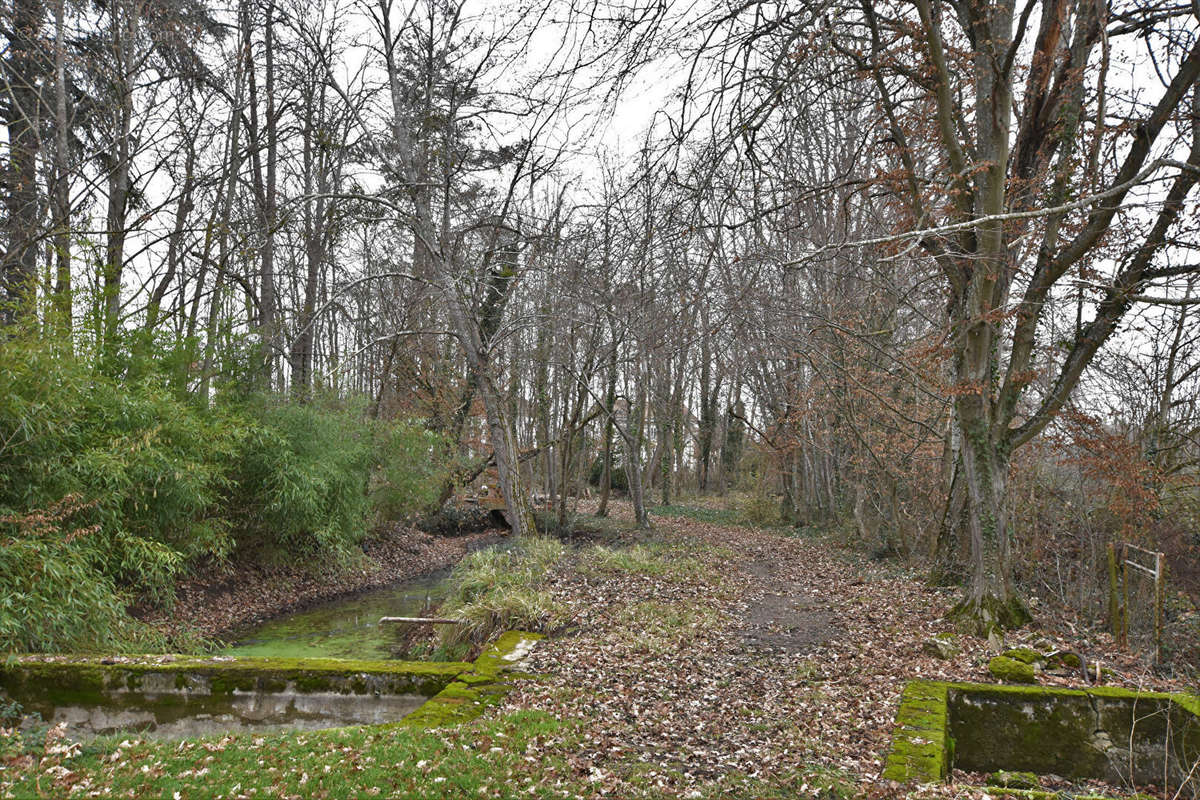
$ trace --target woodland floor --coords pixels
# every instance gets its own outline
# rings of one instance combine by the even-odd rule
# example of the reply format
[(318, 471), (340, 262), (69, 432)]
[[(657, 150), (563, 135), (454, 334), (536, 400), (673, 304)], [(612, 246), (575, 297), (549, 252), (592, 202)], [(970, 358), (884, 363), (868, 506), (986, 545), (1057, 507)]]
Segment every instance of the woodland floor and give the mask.
[[(943, 616), (953, 595), (926, 587), (917, 575), (888, 562), (869, 561), (824, 539), (736, 525), (701, 509), (676, 509), (677, 516), (657, 516), (651, 534), (624, 533), (607, 551), (586, 546), (570, 549), (546, 579), (548, 590), (571, 611), (568, 627), (540, 643), (527, 666), (543, 678), (525, 683), (478, 721), (452, 729), (416, 733), (379, 728), (171, 743), (114, 740), (32, 761), (8, 761), (0, 770), (0, 795), (21, 797), (36, 784), (46, 796), (205, 797), (555, 797), (584, 798), (985, 797), (980, 789), (954, 784), (912, 788), (879, 782), (900, 691), (913, 677), (991, 682), (985, 666), (994, 652), (984, 640), (962, 638), (963, 653), (948, 662), (921, 653), (925, 638), (952, 629)], [(1136, 658), (1116, 651), (1110, 640), (1041, 602), (1035, 624), (1009, 637), (1006, 646), (1034, 643), (1082, 652), (1113, 670), (1109, 684), (1172, 691), (1186, 689), (1182, 681), (1154, 676)], [(1079, 686), (1079, 680), (1046, 676), (1042, 682)], [(624, 561), (613, 553), (636, 553)]]
[[(933, 634), (953, 631), (943, 616), (954, 595), (924, 586), (919, 576), (838, 548), (825, 539), (798, 538), (781, 531), (715, 524), (680, 516), (655, 519), (657, 537), (680, 542), (678, 553), (693, 552), (698, 569), (674, 570), (660, 575), (612, 572), (599, 578), (565, 568), (553, 589), (571, 607), (578, 629), (543, 643), (533, 655), (532, 669), (549, 676), (549, 687), (532, 685), (509, 699), (508, 709), (536, 709), (582, 723), (583, 745), (567, 759), (575, 771), (594, 781), (597, 796), (630, 796), (637, 785), (653, 785), (668, 795), (701, 797), (726, 784), (732, 797), (747, 778), (763, 780), (786, 796), (818, 795), (824, 786), (856, 796), (900, 796), (904, 791), (878, 782), (901, 689), (912, 678), (992, 682), (986, 663), (996, 652), (983, 640), (961, 637), (962, 654), (948, 662), (922, 654), (922, 642)], [(1115, 649), (1110, 636), (1085, 630), (1065, 614), (1040, 605), (1033, 625), (1008, 637), (1005, 647), (1033, 644), (1077, 651), (1113, 670), (1107, 684), (1168, 691), (1187, 689), (1182, 681), (1155, 677), (1140, 660)], [(973, 796), (967, 787), (949, 785), (922, 792), (923, 796)], [(676, 609), (680, 623), (667, 630), (654, 624), (668, 606)], [(1081, 680), (1044, 676), (1043, 684), (1082, 685)]]

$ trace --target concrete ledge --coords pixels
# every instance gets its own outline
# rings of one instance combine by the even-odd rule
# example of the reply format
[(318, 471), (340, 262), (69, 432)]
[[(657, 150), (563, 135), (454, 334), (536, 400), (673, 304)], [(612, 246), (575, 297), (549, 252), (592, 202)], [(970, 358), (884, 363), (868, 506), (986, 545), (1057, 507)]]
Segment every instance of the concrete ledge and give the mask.
[(339, 727), (348, 724), (401, 724), (414, 727), (435, 727), (472, 719), (497, 702), (522, 675), (521, 664), (541, 635), (509, 631), (490, 646), (472, 663), (235, 657), (149, 656), (107, 657), (22, 655), (0, 666), (0, 692), (49, 721), (65, 721), (83, 733), (141, 729), (179, 736), (256, 726)]
[(400, 725), (428, 728), (458, 724), (478, 717), (489, 707), (497, 704), (512, 688), (517, 679), (534, 677), (522, 670), (524, 659), (543, 636), (535, 633), (515, 631), (503, 634), (477, 658), (469, 670), (463, 672), (442, 691), (404, 718)]
[[(907, 684), (897, 713), (892, 744), (882, 778), (905, 783), (929, 783), (944, 780), (955, 766), (972, 771), (1017, 770), (1045, 774), (1051, 772), (1072, 779), (1097, 778), (1121, 784), (1151, 782), (1166, 774), (1169, 781), (1186, 781), (1192, 764), (1200, 758), (1200, 698), (1193, 695), (1140, 692), (1110, 687), (1081, 689), (920, 681)], [(995, 790), (989, 786), (988, 793), (1036, 797), (1038, 791)], [(1121, 770), (1132, 770), (1132, 775), (1117, 774)]]

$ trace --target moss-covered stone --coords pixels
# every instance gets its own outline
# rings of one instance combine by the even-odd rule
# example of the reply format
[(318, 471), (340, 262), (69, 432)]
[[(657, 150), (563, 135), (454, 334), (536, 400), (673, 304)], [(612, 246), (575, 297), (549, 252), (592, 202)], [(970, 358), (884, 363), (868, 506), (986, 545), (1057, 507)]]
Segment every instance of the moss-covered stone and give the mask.
[(949, 660), (959, 655), (961, 651), (956, 635), (949, 633), (940, 633), (926, 639), (922, 644), (922, 652), (933, 657), (943, 660)]
[(1013, 683), (1033, 684), (1037, 682), (1036, 673), (1033, 665), (1024, 662), (1007, 656), (998, 656), (990, 659), (988, 670), (996, 679)]
[(1021, 662), (1032, 666), (1040, 663), (1044, 663), (1045, 658), (1043, 654), (1037, 650), (1026, 647), (1006, 650), (1001, 655)]
[(986, 782), (988, 786), (1005, 788), (1026, 789), (1035, 789), (1040, 785), (1037, 776), (1031, 772), (1009, 771), (1001, 770), (988, 775)]
[(1047, 655), (1046, 660), (1046, 668), (1051, 669), (1058, 669), (1077, 670), (1082, 669), (1083, 665), (1081, 658), (1076, 654), (1072, 652), (1057, 651)]

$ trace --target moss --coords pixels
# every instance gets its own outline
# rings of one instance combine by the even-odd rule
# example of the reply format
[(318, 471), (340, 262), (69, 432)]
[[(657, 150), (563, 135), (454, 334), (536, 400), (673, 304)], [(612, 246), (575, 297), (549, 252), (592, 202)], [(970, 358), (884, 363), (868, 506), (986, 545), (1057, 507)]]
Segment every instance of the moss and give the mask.
[(144, 657), (109, 665), (93, 658), (25, 658), (0, 667), (0, 687), (29, 708), (49, 712), (60, 706), (124, 706), (140, 704), (172, 709), (166, 716), (182, 717), (192, 713), (187, 695), (203, 695), (215, 702), (234, 693), (254, 691), (276, 693), (292, 689), (301, 693), (328, 692), (363, 695), (372, 693), (419, 694), (432, 698), (399, 723), (407, 727), (434, 727), (455, 724), (477, 717), (485, 708), (497, 704), (515, 681), (537, 677), (519, 669), (521, 660), (541, 635), (510, 631), (501, 636), (473, 662), (416, 662), (275, 658), (216, 658)]
[(1005, 657), (1013, 659), (1029, 665), (1033, 665), (1037, 663), (1045, 661), (1045, 656), (1040, 652), (1032, 648), (1025, 647), (1007, 650), (1001, 654)]
[(457, 676), (474, 668), (467, 662), (391, 662), (324, 659), (223, 658), (213, 659), (167, 657), (141, 657), (110, 664), (98, 658), (56, 658), (52, 660), (28, 657), (0, 666), (0, 688), (25, 706), (48, 717), (58, 708), (67, 706), (124, 708), (141, 703), (146, 707), (186, 706), (186, 695), (224, 697), (246, 692), (279, 693), (292, 688), (302, 693), (337, 691), (346, 694), (418, 694), (429, 697), (438, 693)]
[[(1115, 780), (1108, 772), (1110, 759), (1099, 731), (1113, 742), (1134, 741), (1135, 776), (1163, 772), (1161, 740), (1168, 726), (1182, 761), (1190, 765), (1200, 754), (1200, 698), (1106, 687), (1082, 690), (1023, 685), (994, 685), (913, 681), (904, 690), (883, 778), (904, 782), (933, 782), (945, 777), (951, 767), (984, 772), (1000, 769), (1061, 774), (1076, 778), (1095, 777)], [(1051, 797), (1048, 793), (1016, 789), (1011, 782), (1006, 789), (989, 788), (988, 793), (1020, 797)]]
[(900, 782), (929, 782), (941, 780), (948, 774), (950, 755), (953, 749), (947, 733), (947, 684), (927, 681), (913, 681), (905, 688), (897, 715), (892, 747), (883, 772), (883, 778)]
[(496, 704), (511, 688), (512, 681), (526, 677), (517, 668), (522, 658), (542, 635), (525, 632), (509, 632), (502, 635), (477, 658), (469, 670), (464, 671), (436, 695), (402, 720), (400, 724), (407, 727), (431, 728), (457, 724), (476, 718), (488, 707)]
[(1070, 652), (1056, 652), (1046, 656), (1046, 666), (1052, 669), (1068, 669), (1077, 670), (1083, 668), (1083, 663), (1081, 659), (1077, 654)]
[(947, 615), (962, 633), (984, 637), (1004, 629), (1016, 629), (1022, 627), (1032, 621), (1032, 616), (1025, 604), (1015, 597), (1003, 600), (990, 594), (980, 599), (967, 598), (958, 603)]
[(988, 668), (990, 673), (999, 680), (1015, 683), (1031, 684), (1036, 682), (1036, 674), (1032, 665), (1007, 656), (998, 656), (991, 659)]
[(1040, 785), (1037, 776), (1031, 772), (1009, 771), (1001, 770), (988, 775), (985, 783), (991, 787), (1026, 789), (1035, 789)]

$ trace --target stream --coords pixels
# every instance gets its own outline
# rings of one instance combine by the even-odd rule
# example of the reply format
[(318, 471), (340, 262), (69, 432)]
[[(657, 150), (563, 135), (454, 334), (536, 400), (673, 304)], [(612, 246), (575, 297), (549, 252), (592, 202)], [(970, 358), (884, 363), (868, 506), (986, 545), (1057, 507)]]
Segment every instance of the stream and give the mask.
[[(349, 597), (329, 601), (295, 612), (275, 617), (235, 635), (232, 644), (222, 654), (236, 656), (381, 660), (396, 658), (395, 652), (404, 648), (405, 625), (388, 624), (380, 625), (378, 621), (381, 616), (427, 616), (450, 592), (450, 569), (444, 569)], [(506, 540), (479, 549), (510, 548), (513, 542)]]

